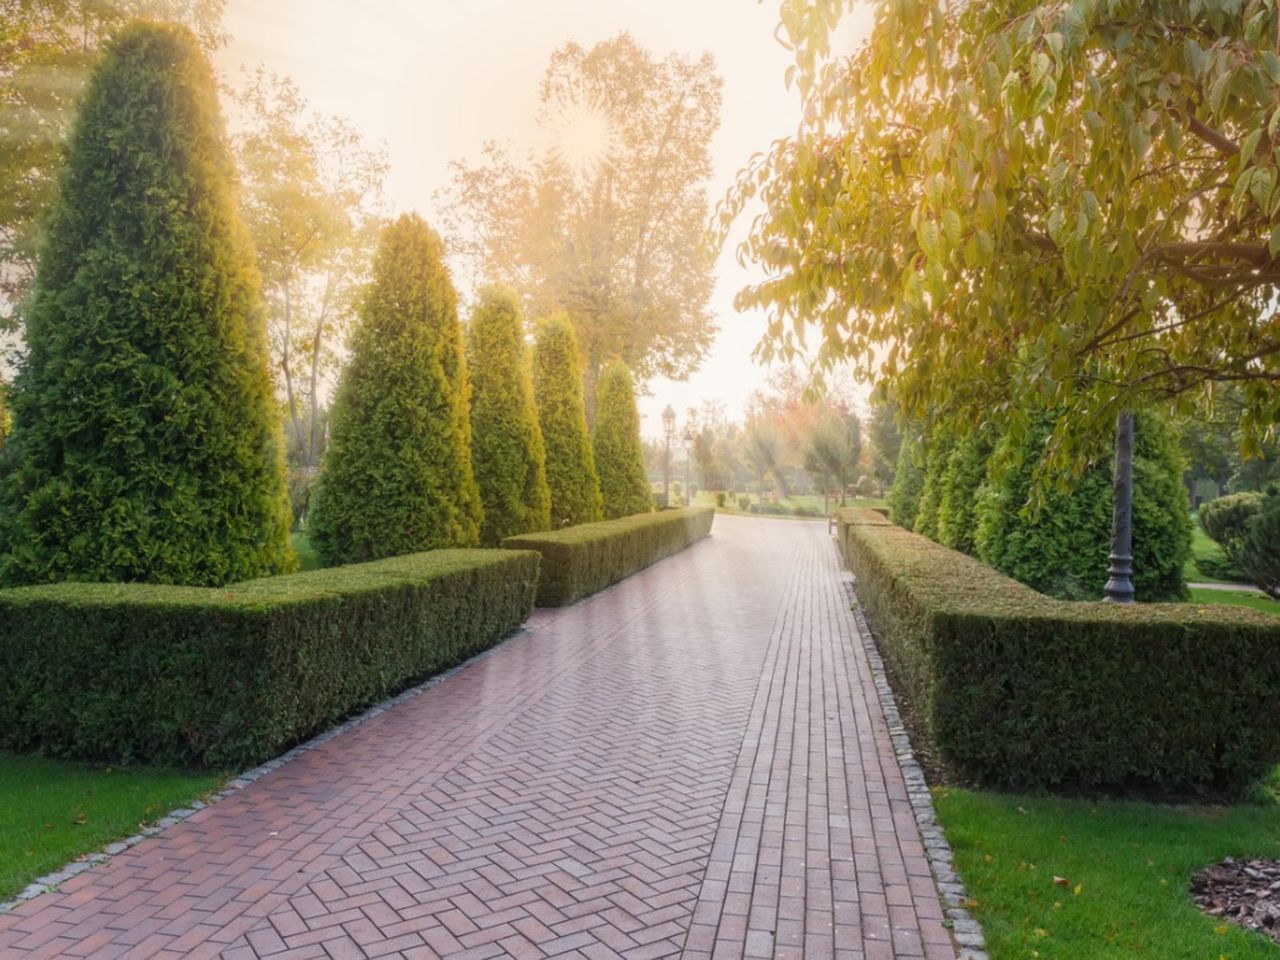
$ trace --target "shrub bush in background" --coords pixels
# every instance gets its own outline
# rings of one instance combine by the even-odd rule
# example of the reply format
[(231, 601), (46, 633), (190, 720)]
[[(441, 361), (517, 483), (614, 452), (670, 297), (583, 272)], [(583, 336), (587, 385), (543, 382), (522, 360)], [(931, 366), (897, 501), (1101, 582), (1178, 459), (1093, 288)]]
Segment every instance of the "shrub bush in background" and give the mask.
[(0, 699), (0, 747), (91, 760), (241, 767), (259, 762), (369, 704), (494, 644), (519, 626), (532, 610), (538, 570), (537, 554), (490, 550), (449, 550), (248, 582), (221, 589), (145, 585), (60, 584), (0, 590), (0, 672), (6, 691)]
[[(975, 538), (978, 557), (991, 566), (1042, 593), (1065, 599), (1099, 599), (1107, 577), (1112, 515), (1112, 461), (1108, 451), (1100, 447), (1095, 462), (1064, 492), (1052, 486), (1045, 494), (1041, 508), (1029, 515), (1024, 509), (1032, 492), (1034, 470), (1052, 425), (1044, 419), (1015, 448), (997, 453), (1013, 455), (1012, 465), (979, 493), (978, 526)], [(1190, 522), (1185, 487), (1181, 484), (1182, 466), (1176, 440), (1164, 421), (1151, 414), (1138, 414), (1135, 425), (1133, 528), (1135, 598), (1142, 601), (1179, 600), (1187, 595), (1181, 572), (1190, 549)]]
[(1231, 565), (1262, 589), (1275, 593), (1280, 583), (1280, 487), (1272, 485), (1265, 493), (1253, 492), (1233, 494), (1218, 498), (1202, 506), (1199, 513), (1200, 523), (1206, 534), (1221, 546)]
[(554, 529), (602, 520), (603, 508), (598, 476), (586, 423), (580, 357), (572, 325), (565, 314), (559, 313), (538, 323), (534, 347), (533, 376), (534, 394), (546, 452), (546, 473), (551, 501), (551, 524)]
[(442, 548), (475, 546), (478, 540), (482, 509), (472, 470), (467, 376), (454, 290), (444, 263), (441, 241), (420, 217), (408, 213), (386, 228), (373, 264), (373, 279), (362, 303), (351, 345), (351, 359), (342, 376), (332, 408), (330, 445), (311, 503), (310, 539), (327, 566)]
[(978, 492), (987, 475), (987, 459), (992, 451), (986, 432), (976, 430), (969, 433), (954, 446), (942, 476), (937, 522), (937, 542), (970, 555), (974, 552), (977, 523), (977, 508)]
[(542, 555), (537, 602), (539, 606), (563, 606), (590, 595), (690, 545), (710, 532), (715, 513), (711, 507), (678, 509), (637, 515), (555, 531), (511, 537), (503, 541), (503, 547), (514, 550), (536, 550)]
[(747, 511), (751, 505), (751, 501), (749, 495), (739, 495), (737, 498), (737, 505), (739, 510)]
[(717, 508), (725, 508), (727, 501), (727, 494), (722, 491), (716, 493), (715, 497)]
[(874, 498), (878, 492), (878, 487), (875, 479), (867, 475), (862, 475), (858, 480), (856, 486), (856, 493), (858, 497), (865, 499)]
[(598, 473), (605, 518), (610, 519), (647, 512), (651, 509), (651, 499), (632, 378), (629, 369), (620, 362), (613, 362), (604, 369), (597, 383), (596, 396), (596, 420), (592, 438), (593, 455)]
[(547, 485), (543, 439), (534, 403), (530, 362), (524, 340), (524, 325), (516, 298), (510, 291), (493, 287), (482, 290), (471, 320), (468, 342), (468, 366), (472, 380), (471, 417), (473, 467), (484, 511), (479, 541), (486, 546), (495, 546), (505, 537), (550, 527), (550, 493)]
[(1230, 561), (1239, 569), (1250, 520), (1258, 513), (1263, 500), (1262, 492), (1243, 492), (1220, 497), (1201, 505), (1199, 512), (1199, 522), (1206, 535), (1220, 545)]
[(1182, 604), (1068, 603), (1043, 596), (975, 560), (884, 522), (869, 510), (842, 513), (843, 543), (861, 602), (875, 628), (890, 671), (906, 689), (909, 721), (934, 744), (952, 775), (984, 785), (1020, 789), (1061, 786), (1146, 791), (1161, 795), (1191, 791), (1240, 791), (1272, 769), (1280, 757), (1280, 619), (1244, 608)]
[(924, 442), (925, 469), (920, 495), (913, 527), (915, 531), (934, 540), (938, 539), (938, 520), (944, 485), (944, 476), (956, 443), (953, 432), (948, 427), (938, 426)]
[(105, 51), (85, 91), (45, 236), (26, 325), (27, 360), (13, 387), (13, 432), (0, 459), (0, 584), (77, 580), (218, 584), (290, 569), (289, 520), (281, 430), (275, 407), (254, 250), (236, 211), (233, 163), (224, 144), (213, 76), (193, 37), (181, 27), (141, 24), (124, 30)]
[(1254, 583), (1274, 596), (1280, 593), (1280, 486), (1272, 485), (1268, 489), (1258, 511), (1250, 521), (1241, 560), (1243, 568)]
[(913, 432), (903, 437), (888, 501), (890, 513), (895, 523), (910, 530), (915, 525), (924, 483), (924, 460), (925, 452), (919, 435)]

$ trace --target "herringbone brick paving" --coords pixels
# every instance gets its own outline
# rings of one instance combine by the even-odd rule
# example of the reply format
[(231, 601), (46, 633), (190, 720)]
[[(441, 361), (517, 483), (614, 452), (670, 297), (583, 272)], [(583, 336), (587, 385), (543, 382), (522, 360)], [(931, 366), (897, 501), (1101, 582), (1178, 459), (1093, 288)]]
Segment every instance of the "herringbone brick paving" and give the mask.
[(236, 794), (0, 918), (0, 957), (567, 958), (751, 957), (951, 958), (955, 955), (841, 580), (836, 554), (821, 524), (719, 517), (712, 538), (573, 608), (537, 613), (526, 631), (441, 684), (302, 756)]

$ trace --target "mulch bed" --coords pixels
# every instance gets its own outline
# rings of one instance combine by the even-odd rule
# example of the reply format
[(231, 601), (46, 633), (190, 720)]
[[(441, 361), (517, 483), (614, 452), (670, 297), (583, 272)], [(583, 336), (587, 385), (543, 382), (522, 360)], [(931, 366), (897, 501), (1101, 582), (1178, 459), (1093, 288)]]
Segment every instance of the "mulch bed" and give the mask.
[(1229, 857), (1218, 863), (1206, 868), (1192, 877), (1191, 890), (1194, 900), (1207, 915), (1235, 923), (1244, 928), (1262, 933), (1280, 944), (1280, 861), (1264, 859), (1239, 860)]

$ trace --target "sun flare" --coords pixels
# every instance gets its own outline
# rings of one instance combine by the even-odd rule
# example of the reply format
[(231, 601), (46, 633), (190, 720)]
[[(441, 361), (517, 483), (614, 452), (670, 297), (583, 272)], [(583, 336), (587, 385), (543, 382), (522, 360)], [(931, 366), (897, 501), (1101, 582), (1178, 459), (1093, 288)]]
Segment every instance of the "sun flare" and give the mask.
[(614, 130), (611, 121), (601, 110), (589, 104), (573, 103), (567, 105), (548, 124), (553, 150), (569, 165), (581, 171), (592, 170), (607, 158), (613, 144)]

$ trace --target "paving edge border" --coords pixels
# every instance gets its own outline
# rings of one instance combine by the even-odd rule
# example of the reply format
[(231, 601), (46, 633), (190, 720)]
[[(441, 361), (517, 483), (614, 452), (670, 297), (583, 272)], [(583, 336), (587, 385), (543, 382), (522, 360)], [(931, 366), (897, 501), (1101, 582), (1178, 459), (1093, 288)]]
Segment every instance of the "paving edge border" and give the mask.
[(404, 702), (415, 698), (434, 686), (478, 663), (515, 638), (536, 629), (527, 622), (491, 646), (443, 672), (436, 674), (318, 734), (283, 753), (230, 779), (222, 788), (204, 800), (197, 800), (185, 807), (177, 808), (128, 837), (71, 861), (58, 870), (34, 880), (11, 900), (0, 902), (0, 916), (43, 894), (56, 890), (61, 884), (160, 833), (224, 798), (234, 794), (306, 753), (386, 712)]
[(959, 960), (989, 960), (982, 928), (967, 910), (968, 894), (953, 864), (953, 853), (937, 818), (930, 791), (922, 768), (915, 756), (879, 651), (875, 636), (856, 593), (856, 577), (845, 570), (851, 610), (872, 671), (874, 682), (911, 803), (912, 809), (959, 953)]

